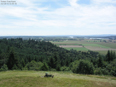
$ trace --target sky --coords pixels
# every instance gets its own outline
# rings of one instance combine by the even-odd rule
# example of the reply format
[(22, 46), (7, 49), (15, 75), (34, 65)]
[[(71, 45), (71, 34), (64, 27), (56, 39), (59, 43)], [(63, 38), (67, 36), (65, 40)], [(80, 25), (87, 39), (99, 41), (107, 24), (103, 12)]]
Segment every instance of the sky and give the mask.
[[(33, 36), (37, 36), (56, 35), (92, 35), (111, 34), (116, 34), (116, 0), (8, 0), (10, 1), (14, 1), (18, 4), (16, 5), (2, 5), (0, 1), (0, 36), (17, 36), (22, 35), (29, 36), (29, 35)], [(9, 1), (7, 0), (0, 0), (1, 1)]]

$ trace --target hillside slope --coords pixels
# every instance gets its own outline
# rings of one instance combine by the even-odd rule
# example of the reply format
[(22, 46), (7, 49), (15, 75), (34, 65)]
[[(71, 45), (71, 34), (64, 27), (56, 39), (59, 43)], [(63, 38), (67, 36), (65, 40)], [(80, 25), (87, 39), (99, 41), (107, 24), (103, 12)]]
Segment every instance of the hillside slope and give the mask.
[(9, 71), (5, 72), (0, 72), (0, 86), (3, 87), (116, 87), (116, 79), (115, 77), (103, 76), (89, 75), (85, 75), (75, 74), (68, 72), (49, 72), (47, 73), (52, 74), (56, 77), (53, 78), (49, 77), (50, 78), (44, 77), (43, 77), (46, 71)]

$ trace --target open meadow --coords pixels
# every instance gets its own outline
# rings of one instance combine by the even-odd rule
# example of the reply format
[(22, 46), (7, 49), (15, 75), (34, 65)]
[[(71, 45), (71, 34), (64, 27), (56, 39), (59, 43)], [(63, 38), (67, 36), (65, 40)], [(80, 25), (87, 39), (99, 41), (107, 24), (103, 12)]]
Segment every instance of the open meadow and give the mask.
[(106, 54), (108, 50), (111, 50), (116, 52), (116, 43), (112, 42), (106, 42), (99, 40), (85, 40), (87, 39), (83, 40), (71, 41), (70, 40), (59, 42), (51, 42), (54, 44), (58, 46), (69, 50), (72, 49), (79, 51), (85, 51), (85, 52), (89, 50), (98, 52), (102, 54)]
[(49, 74), (53, 74), (54, 76), (54, 78), (48, 77), (50, 78), (46, 77), (42, 77), (45, 75), (46, 71), (7, 71), (5, 72), (0, 72), (0, 87), (116, 87), (116, 77), (105, 76), (89, 75), (84, 75), (76, 74), (69, 72), (57, 72), (49, 71), (49, 72), (47, 71)]

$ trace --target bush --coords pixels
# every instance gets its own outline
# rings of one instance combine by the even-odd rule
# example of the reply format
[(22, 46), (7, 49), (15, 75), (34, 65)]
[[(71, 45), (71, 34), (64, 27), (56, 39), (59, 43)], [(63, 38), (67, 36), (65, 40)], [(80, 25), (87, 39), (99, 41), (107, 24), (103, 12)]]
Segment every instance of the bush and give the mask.
[(1, 67), (0, 71), (7, 71), (8, 69), (7, 65), (5, 64)]
[(112, 75), (116, 77), (116, 68), (115, 70), (113, 70), (109, 73)]
[(41, 70), (46, 71), (50, 70), (49, 69), (48, 65), (47, 65), (45, 62), (41, 68)]
[(104, 69), (100, 68), (96, 68), (98, 69), (95, 69), (94, 74), (97, 75), (110, 75), (109, 71), (105, 68)]
[(61, 66), (61, 71), (70, 71), (69, 67), (63, 66), (62, 68)]
[(88, 61), (84, 60), (80, 60), (78, 66), (77, 65), (75, 71), (76, 69), (76, 73), (85, 74), (93, 74), (94, 72), (94, 68), (92, 63)]
[(57, 71), (61, 71), (60, 66), (57, 66), (56, 69)]
[(43, 63), (41, 62), (35, 62), (33, 59), (31, 62), (27, 63), (25, 67), (22, 69), (34, 70), (41, 70), (41, 68), (43, 65)]
[(71, 69), (73, 73), (76, 73), (77, 66), (79, 65), (79, 61), (77, 60), (73, 62), (69, 65), (70, 71)]
[(97, 75), (102, 75), (102, 73), (101, 68), (97, 68), (96, 70), (95, 68), (94, 74)]
[(105, 68), (103, 69), (101, 69), (102, 75), (110, 75), (110, 72)]
[(22, 68), (22, 70), (29, 70), (27, 69), (29, 68), (26, 67)]

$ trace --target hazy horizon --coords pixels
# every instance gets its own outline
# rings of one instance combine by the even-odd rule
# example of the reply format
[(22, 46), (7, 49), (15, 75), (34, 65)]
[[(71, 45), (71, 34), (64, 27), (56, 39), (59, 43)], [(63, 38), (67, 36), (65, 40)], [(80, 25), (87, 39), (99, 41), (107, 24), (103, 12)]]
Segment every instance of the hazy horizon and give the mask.
[(98, 34), (94, 35), (3, 35), (1, 36), (0, 34), (0, 37), (13, 37), (11, 36), (16, 37), (23, 37), (24, 36), (25, 37), (36, 36), (34, 37), (39, 36), (116, 36), (116, 34)]

